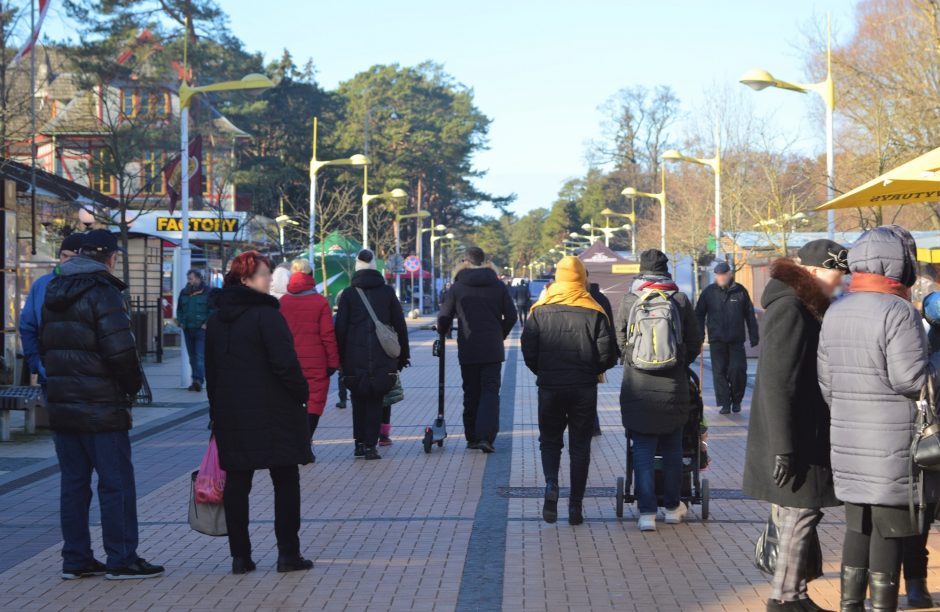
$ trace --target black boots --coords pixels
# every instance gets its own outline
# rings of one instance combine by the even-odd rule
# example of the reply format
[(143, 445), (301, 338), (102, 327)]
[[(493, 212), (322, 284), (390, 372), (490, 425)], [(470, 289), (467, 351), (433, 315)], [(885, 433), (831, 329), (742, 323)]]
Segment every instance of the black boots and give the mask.
[(296, 571), (304, 571), (312, 569), (314, 565), (313, 561), (304, 558), (298, 554), (299, 555), (285, 557), (279, 555), (277, 563), (277, 573), (284, 573)]
[(573, 526), (580, 525), (584, 522), (583, 515), (582, 501), (569, 501), (569, 516), (568, 520), (569, 524)]
[(256, 570), (256, 564), (248, 557), (235, 557), (232, 561), (232, 573), (236, 575), (241, 575)]
[(375, 446), (366, 446), (364, 449), (364, 459), (369, 460), (377, 460), (382, 458), (378, 453)]
[(898, 573), (874, 572), (870, 572), (870, 585), (872, 608), (873, 611), (895, 612), (898, 607), (898, 598), (900, 582)]
[(354, 457), (365, 457), (365, 445), (362, 443), (356, 443), (355, 446)]
[(908, 607), (920, 609), (933, 608), (934, 604), (925, 579), (914, 579), (910, 580), (906, 580), (906, 598)]
[(557, 507), (559, 496), (559, 488), (556, 481), (548, 481), (545, 489), (543, 511), (543, 519), (548, 523), (556, 523), (558, 514)]
[(864, 605), (868, 583), (868, 572), (867, 568), (858, 568), (842, 566), (841, 573), (841, 595), (840, 612), (865, 612), (865, 605)]

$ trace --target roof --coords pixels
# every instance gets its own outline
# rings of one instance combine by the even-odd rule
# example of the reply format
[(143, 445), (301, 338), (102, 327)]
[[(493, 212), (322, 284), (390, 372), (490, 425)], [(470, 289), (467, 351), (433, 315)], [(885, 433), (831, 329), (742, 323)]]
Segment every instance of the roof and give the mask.
[[(84, 205), (88, 204), (112, 208), (120, 206), (118, 201), (88, 187), (37, 168), (35, 172), (36, 176), (37, 195), (42, 195), (60, 198), (78, 205)], [(16, 181), (17, 192), (29, 193), (31, 186), (31, 170), (29, 166), (12, 160), (0, 158), (0, 178)]]

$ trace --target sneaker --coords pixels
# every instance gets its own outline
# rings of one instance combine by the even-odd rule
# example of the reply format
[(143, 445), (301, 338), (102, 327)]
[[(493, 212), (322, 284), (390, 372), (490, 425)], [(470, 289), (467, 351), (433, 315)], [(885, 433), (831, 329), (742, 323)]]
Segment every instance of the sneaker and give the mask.
[(724, 415), (730, 414), (731, 410), (732, 409), (728, 406), (722, 406), (719, 412), (719, 414)]
[(89, 577), (102, 576), (107, 573), (106, 566), (102, 563), (92, 558), (83, 568), (75, 569), (63, 569), (61, 576), (63, 580), (74, 580)]
[(201, 392), (202, 388), (202, 383), (197, 381), (192, 383), (192, 387), (193, 391), (197, 392)]
[(148, 563), (143, 558), (138, 558), (135, 562), (122, 568), (112, 569), (107, 570), (106, 579), (113, 580), (146, 579), (159, 577), (164, 574), (164, 567)]
[(666, 509), (664, 515), (664, 521), (668, 524), (680, 524), (688, 512), (688, 506), (682, 502), (674, 509)]
[(187, 388), (188, 391), (195, 391), (195, 383), (190, 383), (192, 384), (188, 387)]
[(736, 413), (740, 413), (742, 409), (741, 406), (740, 402), (733, 403), (731, 412)]
[(638, 523), (639, 530), (649, 532), (656, 531), (656, 514), (654, 513), (652, 514), (641, 514)]
[(365, 448), (364, 444), (360, 443), (356, 443), (354, 453), (354, 457), (365, 457)]
[(559, 490), (557, 482), (551, 481), (546, 484), (544, 496), (543, 511), (543, 520), (549, 524), (557, 522), (557, 507), (559, 496)]
[(393, 442), (389, 436), (380, 434), (378, 444), (378, 446), (385, 447), (392, 446)]
[(365, 447), (364, 450), (364, 455), (363, 455), (366, 460), (378, 460), (382, 458), (377, 452), (375, 447)]
[(478, 443), (476, 447), (484, 453), (487, 454), (494, 453), (495, 449), (492, 443), (485, 440)]
[(341, 400), (336, 403), (335, 407), (339, 409), (346, 409), (347, 405), (347, 401)]

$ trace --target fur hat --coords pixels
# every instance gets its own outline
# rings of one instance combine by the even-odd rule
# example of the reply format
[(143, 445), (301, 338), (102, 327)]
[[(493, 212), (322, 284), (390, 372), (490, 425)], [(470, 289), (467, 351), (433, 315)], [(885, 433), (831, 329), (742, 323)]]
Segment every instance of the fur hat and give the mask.
[(650, 249), (640, 253), (640, 274), (668, 275), (668, 265), (669, 259), (664, 253), (656, 249)]
[(356, 259), (355, 266), (355, 271), (366, 270), (376, 270), (376, 265), (374, 253), (368, 249), (362, 249), (358, 254)]

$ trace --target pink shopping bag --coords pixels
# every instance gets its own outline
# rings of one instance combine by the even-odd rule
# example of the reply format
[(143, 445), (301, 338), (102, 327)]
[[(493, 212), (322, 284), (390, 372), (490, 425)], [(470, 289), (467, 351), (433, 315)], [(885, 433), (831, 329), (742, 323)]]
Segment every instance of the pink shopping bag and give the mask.
[(210, 437), (209, 444), (201, 463), (195, 482), (195, 497), (197, 503), (208, 504), (220, 504), (223, 500), (223, 493), (225, 482), (225, 472), (220, 467), (217, 444), (214, 435)]

